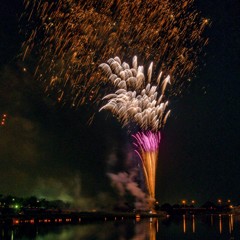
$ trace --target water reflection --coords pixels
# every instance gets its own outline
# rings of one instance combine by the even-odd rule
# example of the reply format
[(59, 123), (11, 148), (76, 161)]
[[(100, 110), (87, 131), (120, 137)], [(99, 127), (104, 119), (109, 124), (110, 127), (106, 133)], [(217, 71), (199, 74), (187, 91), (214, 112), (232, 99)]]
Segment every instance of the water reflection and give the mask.
[(151, 219), (148, 221), (142, 221), (136, 224), (135, 227), (135, 233), (132, 239), (133, 240), (143, 240), (147, 239), (152, 240), (156, 240), (156, 234), (158, 230), (158, 219)]
[(219, 229), (220, 235), (222, 232), (222, 216), (223, 215), (219, 214)]
[(194, 234), (196, 229), (195, 228), (195, 217), (196, 216), (192, 215), (192, 231)]
[(183, 232), (186, 233), (186, 217), (187, 216), (183, 215)]
[(88, 223), (83, 222), (74, 225), (70, 224), (66, 225), (47, 224), (31, 225), (23, 225), (8, 227), (4, 226), (0, 226), (0, 239), (7, 240), (51, 240), (55, 239), (62, 240), (88, 240), (92, 239), (105, 240), (152, 240), (160, 240), (164, 239), (177, 240), (202, 239), (206, 240), (219, 239), (227, 240), (232, 239), (240, 239), (240, 216), (236, 216), (232, 214), (228, 214), (224, 215), (220, 214), (218, 215), (187, 215), (170, 217), (165, 219), (159, 219), (155, 218), (147, 219), (131, 219), (133, 220), (116, 219), (112, 221), (105, 220), (100, 222)]
[(211, 226), (213, 226), (213, 214), (211, 214)]
[(229, 232), (230, 234), (233, 230), (233, 225), (234, 227), (233, 222), (233, 214), (228, 215), (230, 216), (229, 219)]

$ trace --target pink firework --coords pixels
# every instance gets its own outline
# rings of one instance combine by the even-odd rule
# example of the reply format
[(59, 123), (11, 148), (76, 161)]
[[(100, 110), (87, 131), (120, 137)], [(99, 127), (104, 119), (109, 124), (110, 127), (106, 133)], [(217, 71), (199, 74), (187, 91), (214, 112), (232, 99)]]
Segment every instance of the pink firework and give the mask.
[(160, 132), (155, 133), (150, 131), (146, 131), (148, 132), (139, 132), (134, 135), (132, 135), (137, 141), (138, 142), (133, 145), (137, 146), (140, 150), (141, 149), (145, 151), (154, 151), (158, 150), (161, 138), (161, 136)]
[(139, 156), (142, 162), (142, 166), (143, 168), (146, 181), (146, 184), (149, 192), (150, 200), (152, 203), (155, 199), (155, 188), (156, 170), (158, 157), (159, 147), (160, 142), (161, 138), (160, 132), (154, 132), (149, 131), (145, 132), (139, 132), (131, 136), (137, 141), (133, 144), (138, 148), (135, 151)]

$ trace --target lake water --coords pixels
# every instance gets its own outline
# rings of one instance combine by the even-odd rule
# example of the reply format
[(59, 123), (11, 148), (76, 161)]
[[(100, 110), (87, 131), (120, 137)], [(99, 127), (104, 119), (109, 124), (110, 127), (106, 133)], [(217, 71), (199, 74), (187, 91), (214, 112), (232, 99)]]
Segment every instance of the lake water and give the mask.
[(8, 227), (0, 226), (1, 236), (0, 234), (0, 239), (19, 240), (71, 240), (149, 240), (219, 240), (233, 240), (240, 239), (240, 216), (228, 215), (215, 215), (191, 216), (180, 216), (172, 218), (171, 217), (164, 219), (136, 219), (132, 220), (118, 219), (115, 221), (106, 221), (86, 223), (82, 222), (75, 225), (55, 225), (51, 224), (33, 225), (27, 225)]

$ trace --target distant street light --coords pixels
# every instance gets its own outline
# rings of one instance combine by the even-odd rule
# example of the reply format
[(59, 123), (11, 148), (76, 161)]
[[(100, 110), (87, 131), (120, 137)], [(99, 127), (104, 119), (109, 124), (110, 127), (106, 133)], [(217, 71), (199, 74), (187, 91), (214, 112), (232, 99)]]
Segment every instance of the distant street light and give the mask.
[(182, 205), (185, 206), (186, 204), (186, 200), (182, 200)]

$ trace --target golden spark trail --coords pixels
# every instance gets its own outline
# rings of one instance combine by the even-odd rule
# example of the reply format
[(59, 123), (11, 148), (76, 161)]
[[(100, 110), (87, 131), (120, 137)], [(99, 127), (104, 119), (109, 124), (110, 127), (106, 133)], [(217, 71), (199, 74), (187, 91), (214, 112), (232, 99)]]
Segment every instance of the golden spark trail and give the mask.
[(69, 103), (74, 107), (90, 102), (98, 102), (101, 98), (100, 87), (103, 81), (97, 70), (97, 66), (104, 60), (109, 58), (115, 54), (128, 60), (138, 52), (141, 60), (147, 63), (154, 60), (158, 69), (162, 69), (165, 74), (173, 76), (170, 95), (179, 95), (184, 87), (184, 82), (191, 77), (198, 63), (197, 58), (206, 42), (202, 37), (202, 33), (208, 23), (208, 19), (203, 19), (194, 8), (193, 0), (181, 0), (177, 1), (169, 0), (101, 0), (60, 0), (56, 1), (44, 0), (24, 0), (25, 10), (21, 18), (25, 28), (26, 40), (23, 45), (23, 59), (28, 59), (30, 53), (38, 57), (36, 75), (46, 86), (46, 92), (63, 103)]
[(150, 198), (152, 204), (155, 200), (155, 189), (156, 171), (158, 156), (159, 147), (160, 141), (160, 132), (156, 133), (154, 133), (150, 131), (149, 131), (145, 133), (142, 132), (132, 135), (136, 141), (135, 146), (140, 150), (135, 150), (141, 159), (144, 172), (147, 186)]

